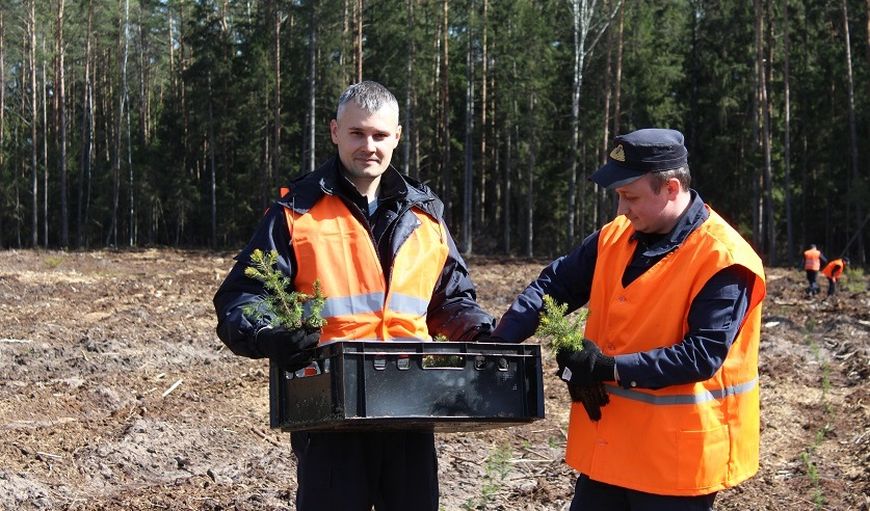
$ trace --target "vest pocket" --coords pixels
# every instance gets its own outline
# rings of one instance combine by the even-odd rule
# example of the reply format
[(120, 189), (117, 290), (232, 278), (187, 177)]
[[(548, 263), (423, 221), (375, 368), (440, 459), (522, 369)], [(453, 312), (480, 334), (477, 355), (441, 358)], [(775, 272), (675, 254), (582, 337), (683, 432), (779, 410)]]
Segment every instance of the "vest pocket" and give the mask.
[(702, 431), (683, 431), (678, 433), (677, 444), (677, 481), (678, 489), (687, 490), (698, 490), (699, 494), (707, 493), (706, 489), (719, 485), (726, 480), (729, 457), (729, 429), (726, 424), (715, 428)]

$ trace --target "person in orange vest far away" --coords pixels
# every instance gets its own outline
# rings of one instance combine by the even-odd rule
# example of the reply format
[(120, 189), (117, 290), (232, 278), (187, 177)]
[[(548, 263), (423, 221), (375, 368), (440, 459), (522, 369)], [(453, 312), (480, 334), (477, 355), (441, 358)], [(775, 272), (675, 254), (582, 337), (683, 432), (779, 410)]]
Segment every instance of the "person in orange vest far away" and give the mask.
[[(268, 357), (284, 369), (302, 368), (310, 362), (315, 345), (337, 340), (430, 340), (438, 334), (457, 341), (472, 341), (490, 334), (495, 321), (476, 303), (476, 289), (443, 219), (444, 205), (427, 186), (399, 173), (389, 162), (401, 136), (398, 104), (392, 93), (380, 83), (365, 81), (349, 86), (341, 96), (329, 130), (338, 153), (315, 170), (292, 181), (288, 191), (270, 207), (214, 297), (218, 336), (235, 354), (253, 358)], [(436, 452), (433, 432), (384, 430), (375, 432), (292, 432), (291, 445), (298, 462), (296, 507), (298, 511), (375, 510), (381, 511), (438, 510), (439, 495)], [(265, 294), (262, 283), (243, 275), (254, 249), (277, 250), (279, 267), (290, 277), (296, 290), (311, 294), (315, 280), (319, 282), (326, 300), (322, 315), (327, 322), (321, 331), (270, 328), (267, 317), (257, 321), (243, 314), (243, 306), (260, 302)]]
[(827, 263), (821, 271), (823, 275), (825, 275), (829, 284), (827, 296), (830, 297), (836, 293), (837, 282), (842, 275), (849, 262), (848, 258), (845, 257), (833, 260)]
[(716, 492), (736, 485), (756, 474), (759, 464), (760, 423), (758, 357), (762, 301), (765, 295), (765, 277), (761, 260), (746, 241), (692, 189), (683, 134), (672, 129), (642, 129), (616, 137), (606, 163), (589, 178), (594, 182), (617, 193), (618, 216), (544, 269), (506, 310), (491, 338), (519, 343), (536, 332), (544, 294), (568, 305), (568, 312), (588, 306), (582, 350), (556, 356), (561, 378), (572, 385), (593, 386), (604, 384), (608, 395), (600, 401), (600, 420), (576, 401), (571, 405), (565, 461), (579, 473), (570, 510), (645, 511), (712, 510)]
[(803, 254), (803, 266), (805, 270), (808, 283), (808, 287), (806, 292), (808, 296), (813, 296), (819, 293), (819, 287), (817, 281), (817, 275), (822, 266), (827, 263), (827, 260), (820, 250), (818, 250), (815, 244), (811, 244), (807, 250)]

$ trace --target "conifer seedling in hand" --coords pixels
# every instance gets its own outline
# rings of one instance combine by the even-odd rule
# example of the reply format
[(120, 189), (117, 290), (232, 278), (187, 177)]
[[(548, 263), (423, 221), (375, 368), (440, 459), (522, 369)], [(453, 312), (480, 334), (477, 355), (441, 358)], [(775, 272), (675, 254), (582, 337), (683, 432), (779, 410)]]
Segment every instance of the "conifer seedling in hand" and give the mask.
[[(320, 281), (314, 280), (314, 295), (293, 291), (292, 280), (277, 267), (277, 251), (264, 252), (256, 248), (251, 255), (252, 264), (245, 269), (245, 276), (263, 282), (266, 293), (262, 303), (248, 305), (243, 310), (246, 315), (254, 319), (269, 318), (269, 324), (276, 327), (281, 326), (290, 330), (302, 328), (320, 330), (327, 322), (321, 317), (326, 298), (321, 293)], [(309, 304), (309, 311), (306, 315), (305, 304)]]
[[(548, 340), (547, 345), (556, 356), (561, 352), (575, 352), (583, 349), (583, 327), (588, 311), (584, 309), (578, 312), (573, 320), (566, 318), (567, 304), (560, 304), (549, 295), (543, 295), (544, 309), (541, 314), (539, 324), (536, 335)], [(601, 407), (609, 403), (609, 396), (601, 382), (588, 386), (568, 383), (569, 393), (573, 401), (578, 401), (582, 403), (590, 419), (594, 421), (601, 420)], [(556, 374), (561, 378), (565, 369), (561, 366)]]

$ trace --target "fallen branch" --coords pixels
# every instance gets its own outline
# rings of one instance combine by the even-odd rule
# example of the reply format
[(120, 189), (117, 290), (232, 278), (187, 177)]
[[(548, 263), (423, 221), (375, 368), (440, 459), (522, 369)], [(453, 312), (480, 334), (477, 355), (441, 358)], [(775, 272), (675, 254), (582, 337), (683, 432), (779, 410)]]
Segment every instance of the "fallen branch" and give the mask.
[(255, 434), (261, 438), (278, 447), (283, 447), (282, 445), (273, 439), (267, 436), (265, 433), (254, 427), (251, 427), (250, 430)]
[(176, 389), (183, 381), (183, 379), (179, 379), (174, 383), (166, 390), (163, 393), (161, 397), (164, 398)]
[(26, 339), (2, 338), (0, 338), (0, 343), (19, 344), (25, 344), (30, 343), (33, 341)]

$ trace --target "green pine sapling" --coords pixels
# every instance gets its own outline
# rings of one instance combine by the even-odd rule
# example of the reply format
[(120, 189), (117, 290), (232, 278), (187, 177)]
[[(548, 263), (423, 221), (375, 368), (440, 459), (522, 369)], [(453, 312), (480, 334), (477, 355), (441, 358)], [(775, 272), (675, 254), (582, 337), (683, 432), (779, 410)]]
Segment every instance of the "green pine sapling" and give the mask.
[[(243, 308), (243, 312), (249, 317), (259, 319), (268, 316), (272, 326), (282, 326), (288, 329), (296, 329), (304, 327), (314, 329), (321, 329), (327, 322), (321, 317), (326, 298), (322, 295), (319, 281), (315, 280), (313, 295), (291, 290), (293, 286), (290, 278), (277, 267), (278, 251), (265, 252), (256, 248), (251, 255), (251, 265), (245, 269), (245, 276), (262, 282), (266, 291), (266, 295), (261, 303), (251, 304)], [(309, 312), (305, 313), (305, 304), (309, 304)]]
[(583, 331), (582, 326), (588, 314), (586, 309), (579, 310), (574, 320), (569, 320), (566, 316), (567, 304), (560, 304), (548, 294), (543, 296), (544, 309), (540, 317), (540, 322), (535, 335), (549, 339), (549, 348), (556, 354), (562, 351), (572, 352), (582, 350)]
[[(575, 352), (583, 349), (583, 325), (588, 314), (588, 310), (584, 309), (579, 311), (573, 321), (566, 318), (567, 304), (560, 304), (548, 294), (543, 296), (544, 309), (540, 316), (539, 326), (536, 331), (536, 335), (548, 340), (547, 344), (554, 354)], [(610, 401), (608, 395), (602, 383), (592, 386), (582, 386), (569, 383), (568, 387), (572, 400), (581, 402), (592, 420), (597, 422), (601, 417), (600, 407)]]

